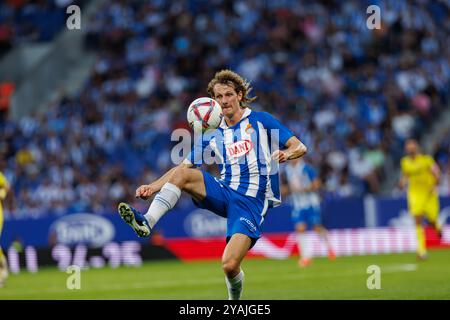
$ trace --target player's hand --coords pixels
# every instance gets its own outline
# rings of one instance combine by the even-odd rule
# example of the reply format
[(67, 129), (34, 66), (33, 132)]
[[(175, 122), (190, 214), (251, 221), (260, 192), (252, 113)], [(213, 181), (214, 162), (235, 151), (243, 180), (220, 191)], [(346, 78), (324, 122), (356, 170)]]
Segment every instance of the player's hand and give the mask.
[(150, 184), (148, 185), (142, 185), (136, 189), (136, 192), (135, 197), (138, 198), (145, 200), (149, 199), (152, 195), (158, 191)]
[(286, 152), (280, 150), (276, 150), (272, 155), (272, 159), (279, 162), (280, 163), (286, 162), (288, 160), (288, 156)]

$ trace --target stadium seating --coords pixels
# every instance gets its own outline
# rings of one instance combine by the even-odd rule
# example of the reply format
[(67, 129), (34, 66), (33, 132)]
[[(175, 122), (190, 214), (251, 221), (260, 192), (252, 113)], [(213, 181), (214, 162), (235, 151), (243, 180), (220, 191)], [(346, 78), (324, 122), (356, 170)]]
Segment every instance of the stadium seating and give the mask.
[[(62, 0), (38, 1), (8, 0), (0, 2), (0, 57), (12, 48), (21, 44), (26, 44), (32, 42), (47, 42), (52, 40), (65, 24), (66, 14), (66, 5), (75, 1), (60, 1)], [(79, 6), (83, 1), (76, 1)]]

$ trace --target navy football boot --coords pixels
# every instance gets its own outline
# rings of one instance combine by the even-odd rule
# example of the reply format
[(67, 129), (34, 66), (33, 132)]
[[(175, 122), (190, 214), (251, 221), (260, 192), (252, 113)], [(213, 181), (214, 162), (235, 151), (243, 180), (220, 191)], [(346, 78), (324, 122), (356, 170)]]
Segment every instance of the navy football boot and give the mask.
[(139, 237), (148, 237), (151, 232), (151, 228), (143, 214), (142, 214), (137, 210), (131, 206), (125, 203), (121, 202), (118, 206), (118, 211), (121, 217), (126, 223), (132, 227)]

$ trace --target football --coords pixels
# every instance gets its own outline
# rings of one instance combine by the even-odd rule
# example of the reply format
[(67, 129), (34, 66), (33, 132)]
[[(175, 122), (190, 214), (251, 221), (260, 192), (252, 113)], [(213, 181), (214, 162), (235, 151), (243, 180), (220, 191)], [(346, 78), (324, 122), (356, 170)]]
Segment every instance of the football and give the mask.
[(200, 130), (200, 129), (204, 132), (208, 130), (218, 129), (223, 117), (221, 106), (216, 100), (208, 97), (202, 97), (194, 100), (189, 106), (187, 114), (187, 119), (190, 127), (196, 130)]

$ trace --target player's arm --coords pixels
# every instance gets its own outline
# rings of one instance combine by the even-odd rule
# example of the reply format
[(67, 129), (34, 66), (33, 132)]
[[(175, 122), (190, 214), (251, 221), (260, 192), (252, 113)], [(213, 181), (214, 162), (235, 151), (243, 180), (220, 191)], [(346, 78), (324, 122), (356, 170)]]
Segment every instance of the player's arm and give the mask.
[(0, 200), (4, 200), (6, 197), (9, 190), (10, 189), (9, 184), (5, 177), (0, 173)]
[(308, 188), (305, 188), (304, 192), (314, 192), (320, 189), (322, 185), (321, 179), (317, 178), (313, 180), (311, 184)]
[(310, 192), (315, 192), (319, 190), (321, 188), (322, 184), (321, 180), (317, 173), (311, 166), (307, 165), (306, 165), (305, 169), (308, 176), (311, 182), (307, 187), (302, 188), (301, 192), (309, 193)]
[(8, 190), (7, 188), (0, 188), (0, 200), (4, 200), (6, 197)]
[(407, 174), (408, 170), (407, 169), (407, 162), (406, 158), (402, 158), (400, 162), (400, 178), (398, 182), (398, 186), (401, 190), (405, 190), (404, 189), (408, 183), (408, 179)]
[(285, 145), (286, 149), (282, 150), (276, 150), (271, 157), (281, 163), (286, 161), (289, 160), (295, 159), (304, 156), (307, 152), (307, 148), (297, 137), (293, 136), (285, 143)]
[(400, 178), (398, 182), (398, 186), (402, 191), (405, 188), (408, 182), (408, 178), (405, 176), (407, 175), (401, 174)]
[(307, 150), (306, 146), (295, 136), (291, 130), (282, 124), (278, 120), (268, 113), (265, 112), (261, 112), (260, 115), (262, 121), (266, 129), (271, 130), (278, 130), (278, 136), (279, 148), (284, 150), (275, 150), (272, 154), (272, 159), (277, 161), (281, 163), (289, 160), (298, 158), (306, 154)]
[(136, 198), (140, 198), (145, 200), (152, 196), (154, 194), (160, 191), (164, 184), (168, 182), (170, 178), (176, 169), (182, 167), (186, 168), (190, 168), (194, 166), (194, 165), (185, 161), (174, 167), (168, 171), (158, 179), (150, 184), (144, 185), (142, 185), (136, 189), (136, 195), (135, 193)]
[(280, 190), (281, 196), (286, 197), (284, 196), (288, 196), (291, 192), (290, 189), (286, 183), (282, 183), (280, 186)]
[(435, 178), (436, 180), (436, 184), (438, 184), (440, 179), (441, 173), (439, 166), (435, 163), (433, 163), (433, 165), (431, 167), (431, 172)]

